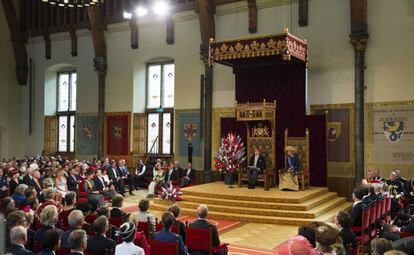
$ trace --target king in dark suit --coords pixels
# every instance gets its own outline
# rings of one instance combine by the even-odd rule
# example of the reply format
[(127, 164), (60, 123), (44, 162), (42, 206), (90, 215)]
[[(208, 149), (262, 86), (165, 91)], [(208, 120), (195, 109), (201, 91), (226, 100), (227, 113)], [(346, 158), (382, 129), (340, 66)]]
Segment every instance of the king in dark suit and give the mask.
[(259, 173), (263, 173), (263, 171), (266, 167), (266, 163), (265, 159), (261, 154), (260, 156), (260, 152), (258, 148), (254, 148), (254, 155), (250, 158), (248, 172), (247, 170), (248, 182), (248, 188), (250, 189), (254, 189), (256, 184), (257, 177)]

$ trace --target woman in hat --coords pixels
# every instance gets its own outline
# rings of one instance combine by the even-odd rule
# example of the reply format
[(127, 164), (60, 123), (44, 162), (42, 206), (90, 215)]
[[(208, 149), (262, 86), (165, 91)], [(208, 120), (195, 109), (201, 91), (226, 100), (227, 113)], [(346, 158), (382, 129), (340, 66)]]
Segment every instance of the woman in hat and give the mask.
[(122, 239), (122, 243), (117, 245), (115, 249), (115, 255), (145, 255), (144, 250), (134, 244), (134, 241), (136, 233), (136, 228), (134, 223), (130, 222), (125, 222), (127, 223), (122, 224), (119, 229), (116, 233), (116, 236), (118, 236)]
[(296, 154), (297, 153), (297, 149), (295, 147), (291, 146), (286, 146), (288, 147), (285, 147), (286, 158), (285, 167), (284, 171), (281, 172), (279, 178), (279, 190), (289, 190), (298, 191), (299, 189), (299, 184), (298, 179), (296, 175), (299, 173), (300, 169), (300, 163), (298, 158)]

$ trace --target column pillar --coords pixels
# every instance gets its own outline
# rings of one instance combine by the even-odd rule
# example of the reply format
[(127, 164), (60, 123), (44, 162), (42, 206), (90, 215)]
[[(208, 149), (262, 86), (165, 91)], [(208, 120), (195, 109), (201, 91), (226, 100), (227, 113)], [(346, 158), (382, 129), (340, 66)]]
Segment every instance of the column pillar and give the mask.
[(104, 131), (105, 97), (105, 83), (107, 67), (106, 61), (106, 57), (94, 57), (94, 65), (95, 69), (98, 73), (98, 139), (97, 143), (98, 147), (97, 158), (99, 159), (103, 157), (105, 153), (104, 150)]

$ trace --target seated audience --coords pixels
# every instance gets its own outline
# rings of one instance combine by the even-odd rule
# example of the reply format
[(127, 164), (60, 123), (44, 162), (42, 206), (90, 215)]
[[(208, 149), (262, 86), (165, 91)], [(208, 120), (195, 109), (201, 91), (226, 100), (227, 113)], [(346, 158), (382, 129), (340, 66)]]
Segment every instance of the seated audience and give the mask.
[(139, 187), (141, 183), (144, 183), (146, 186), (146, 177), (147, 179), (146, 167), (142, 160), (143, 159), (140, 159), (136, 168), (135, 173), (134, 179), (135, 189), (137, 190), (141, 189)]
[(87, 178), (84, 183), (84, 191), (88, 193), (88, 199), (90, 200), (94, 200), (98, 202), (98, 207), (100, 207), (104, 205), (104, 198), (102, 194), (95, 188), (95, 183), (93, 179), (94, 177), (94, 173), (92, 170), (88, 170), (86, 173)]
[(105, 233), (109, 230), (109, 223), (108, 219), (104, 216), (99, 216), (94, 222), (92, 226), (92, 227), (96, 234), (88, 239), (88, 243), (86, 251), (91, 253), (95, 255), (103, 255), (108, 254), (107, 251), (110, 254), (113, 254), (116, 243), (115, 241), (109, 238), (107, 238)]
[(362, 224), (362, 212), (367, 209), (367, 205), (362, 201), (365, 191), (364, 187), (360, 186), (356, 188), (355, 188), (353, 192), (352, 197), (354, 202), (351, 209), (350, 214), (352, 221), (351, 227), (352, 226), (361, 226)]
[(169, 208), (168, 207), (168, 211), (169, 211), (173, 214), (175, 218), (174, 220), (174, 224), (177, 225), (178, 229), (178, 233), (182, 238), (185, 243), (185, 224), (182, 222), (178, 220), (179, 215), (180, 213), (180, 209), (179, 205), (175, 204)]
[(78, 183), (79, 181), (77, 175), (77, 169), (74, 167), (70, 167), (69, 169), (69, 173), (67, 178), (67, 182), (68, 190), (70, 191), (77, 192), (78, 190)]
[(179, 241), (179, 254), (182, 255), (187, 255), (188, 253), (181, 236), (171, 232), (172, 227), (175, 221), (175, 219), (174, 215), (170, 212), (166, 212), (162, 215), (162, 219), (161, 219), (163, 227), (163, 230), (155, 233), (154, 236), (154, 240), (156, 240), (164, 242), (175, 243), (178, 238)]
[(344, 248), (342, 244), (338, 243), (340, 244), (334, 245), (337, 243), (337, 239), (339, 236), (339, 231), (333, 227), (330, 226), (326, 224), (321, 226), (320, 226), (315, 229), (316, 239), (316, 249), (322, 253), (322, 254), (327, 255), (346, 254), (345, 248)]
[(70, 255), (83, 255), (87, 247), (87, 235), (85, 231), (83, 230), (81, 230), (77, 229), (79, 230), (74, 230), (69, 236), (68, 240), (69, 246), (71, 252)]
[(391, 242), (383, 238), (376, 238), (371, 241), (371, 255), (383, 255), (384, 253), (393, 249)]
[[(41, 240), (43, 239), (44, 235), (45, 232), (51, 229), (54, 229), (56, 224), (58, 221), (58, 213), (56, 207), (53, 205), (47, 205), (42, 211), (40, 215), (40, 222), (42, 226), (36, 233), (35, 238), (37, 242), (37, 243), (41, 245)], [(61, 229), (57, 231), (61, 232)]]
[(7, 219), (7, 217), (11, 212), (18, 211), (18, 210), (15, 206), (15, 201), (10, 197), (5, 197), (7, 198), (3, 198), (1, 202), (1, 211), (4, 215)]
[(48, 188), (43, 191), (44, 199), (45, 201), (41, 203), (36, 212), (36, 215), (39, 216), (43, 209), (44, 208), (50, 205), (52, 205), (55, 207), (56, 207), (57, 212), (61, 212), (63, 207), (60, 202), (55, 200), (55, 196), (56, 192), (55, 192), (54, 188)]
[(135, 235), (136, 233), (136, 229), (135, 224), (134, 224), (130, 222), (125, 222), (127, 223), (122, 224), (117, 233), (117, 237), (118, 236), (122, 239), (122, 243), (117, 245), (115, 249), (115, 255), (145, 255), (144, 250), (134, 244)]
[(164, 182), (164, 176), (165, 174), (160, 163), (157, 163), (153, 170), (153, 179), (151, 182), (148, 187), (148, 198), (154, 197), (156, 187), (162, 185)]
[(68, 240), (71, 233), (75, 230), (77, 230), (82, 229), (82, 228), (84, 224), (84, 216), (81, 210), (74, 210), (69, 214), (68, 219), (69, 230), (68, 230), (62, 234), (61, 241), (61, 247), (65, 248), (69, 248), (69, 245)]
[(57, 190), (62, 196), (64, 198), (68, 191), (67, 180), (65, 176), (65, 173), (63, 168), (58, 168), (58, 170), (56, 172), (55, 182), (55, 186)]
[(305, 237), (312, 246), (314, 249), (316, 246), (316, 238), (314, 229), (308, 225), (304, 225), (306, 226), (301, 226), (298, 230), (298, 235)]
[(150, 201), (147, 199), (141, 199), (139, 202), (138, 206), (139, 210), (137, 214), (137, 218), (139, 222), (148, 222), (148, 219), (151, 227), (151, 233), (155, 233), (156, 223), (155, 217), (153, 214), (149, 213)]
[[(5, 230), (6, 242), (6, 247), (10, 247), (11, 243), (10, 236), (10, 231), (13, 227), (18, 226), (22, 226), (26, 228), (29, 226), (25, 213), (22, 211), (14, 211), (7, 216), (7, 221)], [(30, 229), (28, 229), (27, 234), (28, 238), (33, 242), (33, 239), (35, 235), (34, 231)], [(30, 243), (31, 247), (32, 243)]]
[(11, 178), (9, 181), (9, 190), (10, 194), (13, 194), (15, 191), (16, 187), (20, 184), (22, 184), (22, 183), (19, 178), (20, 177), (20, 173), (18, 171), (16, 172), (9, 172), (12, 173)]
[(27, 234), (27, 229), (23, 226), (14, 226), (10, 231), (10, 237), (11, 245), (6, 249), (6, 253), (10, 253), (14, 255), (34, 255), (34, 253), (24, 247), (28, 239)]
[(95, 189), (100, 192), (106, 197), (110, 197), (112, 200), (117, 194), (112, 184), (111, 186), (109, 183), (110, 182), (106, 182), (102, 175), (102, 172), (99, 168), (96, 172), (96, 175), (93, 180), (94, 181)]
[(342, 211), (340, 211), (336, 214), (335, 219), (335, 223), (339, 228), (341, 239), (342, 237), (343, 244), (346, 248), (351, 247), (355, 248), (356, 246), (357, 248), (357, 239), (356, 234), (352, 231), (351, 226), (351, 219), (350, 215), (346, 212)]
[(8, 196), (9, 194), (9, 184), (6, 176), (4, 176), (4, 173), (2, 168), (0, 168), (0, 198), (3, 198)]
[(190, 224), (189, 226), (190, 228), (201, 229), (208, 229), (212, 228), (212, 243), (214, 247), (220, 245), (220, 241), (217, 229), (215, 225), (209, 223), (207, 219), (208, 215), (208, 209), (207, 205), (202, 204), (197, 207), (197, 215), (198, 219)]
[(285, 255), (321, 255), (321, 253), (314, 249), (312, 248), (314, 248), (304, 236), (300, 235), (299, 235), (289, 239), (289, 240), (278, 247), (276, 249), (276, 254)]
[(25, 184), (19, 184), (16, 188), (13, 195), (11, 196), (15, 202), (18, 207), (21, 206), (25, 206), (27, 202), (25, 194), (25, 190), (29, 187)]
[(414, 254), (414, 236), (408, 236), (410, 237), (406, 237), (393, 242), (392, 241), (392, 246), (394, 250), (396, 250), (404, 252), (408, 254)]
[(54, 255), (58, 254), (56, 253), (60, 246), (60, 232), (55, 229), (51, 229), (47, 231), (46, 231), (44, 235), (44, 237), (42, 241), (42, 250), (36, 255)]
[(374, 169), (373, 172), (373, 180), (375, 180), (379, 182), (384, 182), (385, 180), (384, 178), (380, 177), (380, 169)]
[(129, 215), (122, 211), (123, 201), (123, 196), (121, 195), (116, 195), (112, 200), (112, 208), (110, 212), (111, 217), (114, 218), (118, 218), (127, 219), (125, 218)]

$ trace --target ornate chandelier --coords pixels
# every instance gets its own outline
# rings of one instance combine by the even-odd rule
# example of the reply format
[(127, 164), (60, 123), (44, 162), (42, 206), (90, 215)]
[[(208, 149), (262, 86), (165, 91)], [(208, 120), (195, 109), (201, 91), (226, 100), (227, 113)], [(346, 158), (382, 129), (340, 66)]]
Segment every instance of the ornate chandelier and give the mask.
[(104, 2), (104, 0), (42, 0), (43, 2), (48, 3), (52, 5), (56, 5), (62, 7), (87, 7), (99, 4)]

